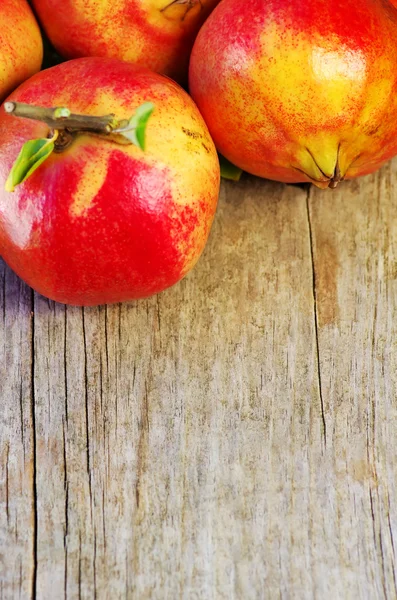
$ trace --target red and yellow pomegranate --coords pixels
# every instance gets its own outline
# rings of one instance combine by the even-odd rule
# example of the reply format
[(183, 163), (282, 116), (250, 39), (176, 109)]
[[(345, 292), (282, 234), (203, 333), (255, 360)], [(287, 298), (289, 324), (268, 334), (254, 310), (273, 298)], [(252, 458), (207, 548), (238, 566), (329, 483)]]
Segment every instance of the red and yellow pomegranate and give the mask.
[(77, 305), (93, 305), (142, 298), (161, 291), (179, 281), (196, 263), (205, 245), (216, 209), (219, 187), (219, 165), (215, 148), (204, 122), (190, 97), (174, 82), (150, 71), (114, 59), (86, 58), (67, 62), (37, 74), (17, 89), (8, 100), (46, 107), (66, 107), (74, 113), (99, 116), (114, 113), (118, 119), (128, 119), (139, 105), (149, 101), (155, 106), (147, 125), (145, 151), (134, 145), (118, 144), (102, 136), (85, 133), (78, 134), (69, 145), (61, 146), (25, 181), (12, 192), (5, 191), (6, 179), (23, 144), (29, 140), (51, 136), (47, 124), (10, 115), (1, 110), (0, 125), (0, 254), (17, 274), (40, 293), (59, 302)]
[(48, 36), (60, 54), (66, 58), (74, 58), (88, 56), (114, 57), (141, 65), (181, 81), (186, 78), (189, 58), (194, 40), (203, 22), (220, 0), (33, 0), (33, 4)]
[(192, 52), (190, 70), (190, 90), (221, 153), (240, 168), (262, 177), (287, 182), (313, 182), (320, 187), (334, 187), (341, 179), (355, 177), (373, 172), (397, 153), (397, 9), (387, 0), (231, 0), (223, 0), (205, 23), (198, 36)]
[(0, 96), (1, 100), (21, 83), (40, 70), (43, 56), (43, 46), (39, 28), (31, 10), (26, 0), (0, 0)]

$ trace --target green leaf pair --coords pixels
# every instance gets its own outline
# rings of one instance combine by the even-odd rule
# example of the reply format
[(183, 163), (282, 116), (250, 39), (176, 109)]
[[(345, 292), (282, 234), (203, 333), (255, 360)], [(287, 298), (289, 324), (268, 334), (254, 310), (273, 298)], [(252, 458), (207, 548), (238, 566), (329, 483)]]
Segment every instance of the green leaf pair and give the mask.
[(6, 191), (13, 192), (16, 186), (23, 182), (50, 156), (54, 149), (55, 136), (50, 139), (37, 139), (26, 142), (22, 148), (15, 162), (7, 179), (5, 186)]

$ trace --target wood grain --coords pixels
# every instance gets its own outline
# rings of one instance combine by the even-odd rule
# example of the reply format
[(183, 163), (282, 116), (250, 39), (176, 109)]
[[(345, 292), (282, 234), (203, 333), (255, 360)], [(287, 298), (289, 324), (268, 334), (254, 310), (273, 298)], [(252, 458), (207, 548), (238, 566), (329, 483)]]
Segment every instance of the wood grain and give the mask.
[(35, 435), (32, 384), (32, 292), (0, 261), (0, 401), (0, 585), (0, 598), (5, 600), (9, 598), (30, 598), (35, 586), (36, 559), (35, 542), (37, 528), (35, 502), (35, 472), (34, 439)]
[(3, 292), (0, 302), (0, 395), (2, 406), (0, 421), (0, 598), (168, 599), (397, 599), (395, 553), (397, 538), (396, 479), (397, 286), (397, 161), (376, 175), (341, 185), (334, 193), (288, 186), (246, 177), (238, 184), (223, 183), (218, 213), (206, 251), (194, 271), (178, 285), (156, 297), (140, 302), (88, 309), (61, 306), (32, 293), (2, 264), (0, 271)]

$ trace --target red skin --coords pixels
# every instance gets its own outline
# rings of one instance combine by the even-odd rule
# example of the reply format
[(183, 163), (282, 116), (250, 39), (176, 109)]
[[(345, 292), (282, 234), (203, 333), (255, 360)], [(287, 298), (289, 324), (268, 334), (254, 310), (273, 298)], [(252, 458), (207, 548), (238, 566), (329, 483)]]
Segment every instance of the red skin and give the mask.
[(187, 75), (190, 53), (196, 36), (202, 24), (220, 0), (177, 0), (173, 5), (172, 0), (33, 0), (33, 5), (46, 32), (55, 47), (62, 56), (69, 59), (87, 56), (114, 57), (141, 65), (185, 83)]
[(200, 31), (192, 51), (190, 67), (190, 91), (206, 122), (219, 151), (239, 167), (256, 175), (286, 182), (313, 181), (321, 187), (327, 187), (339, 163), (341, 176), (348, 178), (373, 172), (397, 153), (397, 12), (387, 0), (238, 0), (223, 0), (210, 16)]
[[(193, 265), (203, 250), (215, 212), (219, 186), (219, 167), (215, 149), (204, 123), (191, 99), (172, 81), (144, 69), (112, 59), (87, 58), (68, 62), (37, 74), (12, 94), (9, 99), (41, 106), (66, 106), (76, 113), (101, 115), (115, 112), (118, 118), (127, 118), (144, 101), (153, 101), (155, 110), (147, 126), (145, 152), (131, 145), (124, 146), (94, 136), (82, 135), (62, 154), (54, 154), (12, 193), (5, 192), (4, 183), (23, 142), (48, 135), (48, 127), (42, 123), (11, 116), (0, 110), (0, 254), (16, 273), (41, 294), (63, 303), (78, 305), (94, 305), (142, 298), (161, 291), (179, 281)], [(190, 137), (180, 134), (182, 125), (191, 130), (193, 121), (200, 149), (192, 148)], [(178, 171), (180, 157), (189, 167), (186, 172)], [(191, 177), (197, 181), (197, 186), (191, 185)], [(98, 172), (85, 171), (98, 167)]]

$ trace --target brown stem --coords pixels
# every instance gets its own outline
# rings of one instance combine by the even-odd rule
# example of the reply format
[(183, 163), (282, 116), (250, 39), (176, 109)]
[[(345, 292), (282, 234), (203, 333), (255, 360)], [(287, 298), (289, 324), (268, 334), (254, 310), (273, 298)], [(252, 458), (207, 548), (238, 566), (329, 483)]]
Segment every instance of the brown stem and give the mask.
[[(120, 125), (113, 114), (100, 117), (74, 114), (70, 113), (67, 109), (55, 108), (45, 108), (22, 103), (9, 101), (4, 104), (4, 108), (5, 112), (16, 116), (44, 122), (51, 128), (56, 130), (83, 131), (89, 131), (101, 134), (109, 134)], [(62, 116), (68, 113), (68, 116)]]

